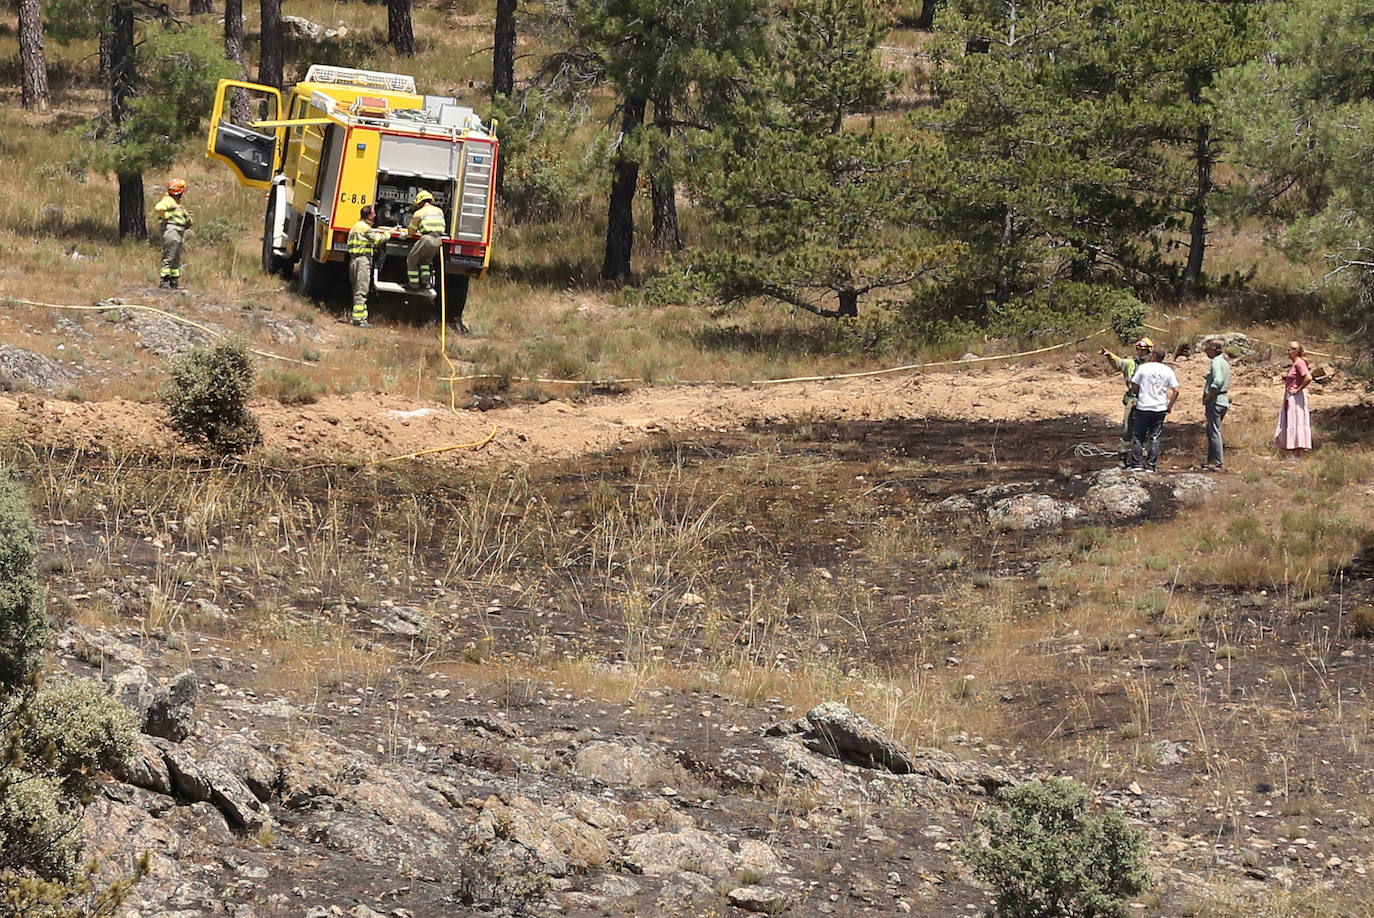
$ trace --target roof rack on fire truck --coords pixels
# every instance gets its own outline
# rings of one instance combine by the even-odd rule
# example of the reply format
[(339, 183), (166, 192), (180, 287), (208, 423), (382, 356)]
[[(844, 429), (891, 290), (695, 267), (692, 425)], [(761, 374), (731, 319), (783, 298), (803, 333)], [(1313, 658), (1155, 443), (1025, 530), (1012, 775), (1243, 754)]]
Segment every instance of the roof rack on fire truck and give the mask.
[(346, 84), (368, 88), (415, 94), (416, 85), (413, 77), (400, 74), (315, 64), (309, 67), (305, 78), (306, 82)]

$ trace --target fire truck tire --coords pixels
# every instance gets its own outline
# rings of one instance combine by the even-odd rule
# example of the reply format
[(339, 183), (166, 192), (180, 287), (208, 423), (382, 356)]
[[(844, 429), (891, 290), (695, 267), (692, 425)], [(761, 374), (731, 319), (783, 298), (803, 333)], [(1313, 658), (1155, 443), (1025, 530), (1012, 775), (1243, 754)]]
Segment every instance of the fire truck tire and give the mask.
[(300, 268), (297, 282), (300, 293), (312, 299), (319, 300), (324, 299), (327, 291), (327, 273), (325, 265), (315, 260), (313, 256), (315, 228), (313, 219), (307, 218), (304, 225), (298, 249), (300, 256)]
[(465, 275), (445, 275), (445, 306), (446, 318), (449, 325), (455, 327), (462, 327), (462, 317), (468, 294), (471, 276)]
[(277, 217), (276, 194), (269, 193), (264, 223), (262, 250), (262, 266), (265, 273), (283, 276), (290, 276), (291, 262), (289, 258), (279, 255), (274, 251), (273, 242)]

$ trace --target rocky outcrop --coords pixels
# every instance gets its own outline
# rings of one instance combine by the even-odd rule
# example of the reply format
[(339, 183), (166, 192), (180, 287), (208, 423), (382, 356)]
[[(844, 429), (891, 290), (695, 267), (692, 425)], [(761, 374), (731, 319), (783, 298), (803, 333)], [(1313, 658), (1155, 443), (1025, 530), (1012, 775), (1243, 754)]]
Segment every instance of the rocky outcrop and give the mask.
[(1214, 478), (1207, 475), (1196, 473), (1183, 473), (1174, 478), (1171, 485), (1173, 498), (1181, 504), (1187, 505), (1198, 503), (1215, 493), (1219, 488)]
[(177, 675), (166, 687), (156, 684), (142, 665), (134, 665), (112, 677), (108, 686), (109, 693), (123, 705), (136, 713), (140, 719), (140, 729), (146, 734), (180, 742), (188, 737), (193, 730), (197, 684), (195, 674), (189, 670)]
[(165, 689), (160, 687), (154, 691), (150, 704), (144, 714), (143, 732), (179, 743), (189, 736), (193, 728), (197, 687), (197, 681), (194, 673), (188, 670), (175, 677)]
[(879, 768), (898, 774), (907, 774), (913, 771), (914, 763), (905, 749), (874, 724), (837, 702), (826, 702), (806, 712), (806, 721), (809, 726), (802, 738), (806, 746), (816, 752), (864, 767)]
[(587, 744), (578, 749), (574, 757), (574, 769), (577, 774), (602, 784), (639, 788), (680, 784), (685, 778), (685, 773), (675, 760), (656, 747), (639, 745), (630, 746), (608, 741), (595, 741)]
[(1143, 515), (1150, 501), (1150, 492), (1133, 480), (1109, 480), (1096, 483), (1086, 494), (1083, 502), (1086, 509), (1110, 518), (1119, 520), (1130, 519)]
[(82, 376), (80, 372), (46, 356), (9, 344), (0, 343), (0, 391), (22, 391), (37, 390), (49, 393), (60, 393)]
[(1069, 502), (1059, 500), (1044, 494), (1027, 494), (1005, 498), (994, 503), (987, 511), (987, 518), (992, 525), (1000, 529), (1017, 530), (1035, 530), (1053, 527), (1080, 516), (1080, 508)]

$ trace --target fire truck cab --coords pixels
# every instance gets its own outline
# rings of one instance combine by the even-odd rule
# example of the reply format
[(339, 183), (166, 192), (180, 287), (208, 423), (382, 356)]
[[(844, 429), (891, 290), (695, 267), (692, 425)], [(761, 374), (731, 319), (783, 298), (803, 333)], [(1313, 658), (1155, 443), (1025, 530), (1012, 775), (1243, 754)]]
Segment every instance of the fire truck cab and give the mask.
[[(235, 80), (219, 82), (207, 143), (207, 155), (228, 165), (242, 185), (267, 190), (261, 251), (263, 270), (289, 277), (298, 264), (298, 286), (307, 296), (322, 298), (332, 274), (347, 261), (346, 238), (365, 204), (376, 206), (376, 227), (393, 233), (381, 246), (373, 264), (373, 286), (379, 292), (407, 294), (405, 258), (413, 241), (404, 235), (417, 193), (428, 190), (448, 221), (440, 256), (448, 316), (460, 319), (471, 277), (482, 277), (490, 262), (494, 184), (498, 142), (473, 111), (452, 98), (417, 94), (413, 78), (404, 75), (312, 64), (304, 80), (283, 94), (274, 87)], [(434, 290), (421, 294), (434, 300)]]

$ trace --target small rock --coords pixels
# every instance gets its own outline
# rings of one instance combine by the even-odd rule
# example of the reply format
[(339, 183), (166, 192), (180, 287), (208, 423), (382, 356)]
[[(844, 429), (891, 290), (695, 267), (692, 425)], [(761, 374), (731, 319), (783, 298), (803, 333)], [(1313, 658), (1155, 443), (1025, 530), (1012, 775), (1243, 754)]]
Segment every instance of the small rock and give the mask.
[(987, 510), (987, 518), (995, 527), (1012, 530), (1035, 530), (1059, 525), (1080, 515), (1080, 510), (1073, 504), (1041, 494), (1027, 494), (1002, 499)]
[(728, 893), (729, 900), (732, 905), (750, 912), (772, 915), (782, 914), (792, 906), (791, 897), (783, 891), (763, 886), (751, 885), (735, 888)]
[(197, 691), (197, 682), (194, 673), (188, 670), (176, 676), (165, 692), (159, 692), (148, 709), (143, 727), (144, 733), (180, 742), (190, 735), (194, 716), (194, 707)]

